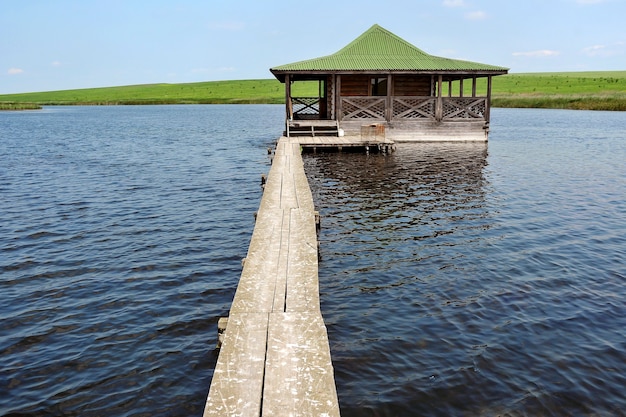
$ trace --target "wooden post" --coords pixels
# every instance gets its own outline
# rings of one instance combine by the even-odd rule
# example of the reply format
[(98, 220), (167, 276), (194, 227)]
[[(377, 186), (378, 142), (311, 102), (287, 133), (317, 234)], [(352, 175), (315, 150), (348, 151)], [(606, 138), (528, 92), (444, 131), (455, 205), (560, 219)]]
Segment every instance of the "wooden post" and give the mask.
[(490, 121), (490, 111), (491, 101), (492, 81), (492, 76), (488, 76), (487, 89), (487, 96), (485, 110), (485, 120), (488, 124)]
[(472, 79), (472, 97), (476, 97), (476, 89), (477, 79), (475, 75)]
[(341, 93), (341, 75), (337, 74), (339, 75), (336, 75), (336, 88), (335, 86), (336, 94), (336, 120), (341, 122), (342, 118), (342, 114)]
[(318, 87), (319, 109), (319, 119), (327, 119), (328, 117), (327, 101), (328, 99), (326, 92), (326, 87), (327, 83), (326, 78), (318, 80)]
[(228, 317), (220, 317), (218, 320), (218, 340), (216, 345), (216, 349), (221, 349), (222, 344), (224, 339), (224, 333), (226, 330), (227, 325), (228, 321)]
[(292, 114), (293, 108), (292, 110), (291, 93), (291, 78), (289, 74), (285, 74), (285, 94), (287, 118), (289, 120), (293, 119), (292, 118)]
[(336, 98), (335, 94), (336, 84), (336, 75), (329, 75), (327, 83), (327, 94), (328, 98), (327, 98), (329, 106), (329, 116), (331, 120), (335, 120), (336, 104)]
[(437, 96), (435, 114), (435, 118), (437, 121), (441, 121), (443, 116), (442, 90), (443, 79), (442, 75), (438, 75), (437, 88)]
[(388, 73), (387, 80), (387, 87), (386, 108), (385, 117), (387, 122), (391, 121), (393, 113), (392, 112), (392, 100), (393, 92), (392, 75)]
[(460, 93), (459, 97), (463, 97), (463, 81), (464, 81), (462, 77), (460, 80), (460, 85), (459, 90), (460, 88)]

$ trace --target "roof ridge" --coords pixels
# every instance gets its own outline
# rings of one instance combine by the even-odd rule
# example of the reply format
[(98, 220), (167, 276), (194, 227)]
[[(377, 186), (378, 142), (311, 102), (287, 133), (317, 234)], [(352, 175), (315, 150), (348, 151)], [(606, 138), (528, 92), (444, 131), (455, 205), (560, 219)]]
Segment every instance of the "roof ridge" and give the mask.
[(506, 73), (507, 68), (475, 62), (435, 56), (429, 54), (377, 24), (376, 23), (358, 37), (338, 51), (333, 54), (270, 68), (271, 72), (276, 76), (278, 72), (303, 71), (398, 71), (461, 71), (494, 73), (492, 72)]
[[(426, 55), (430, 55), (397, 35), (377, 24), (375, 24), (351, 42), (330, 56), (341, 55), (374, 55), (374, 52), (378, 53), (383, 52), (388, 55), (390, 55), (388, 49), (390, 45), (386, 42), (382, 42), (384, 37), (389, 39), (404, 49), (412, 52)], [(366, 54), (356, 54), (352, 52), (355, 50), (363, 50), (364, 46)], [(378, 50), (381, 46), (385, 46), (385, 50)], [(372, 43), (379, 48), (372, 48)]]

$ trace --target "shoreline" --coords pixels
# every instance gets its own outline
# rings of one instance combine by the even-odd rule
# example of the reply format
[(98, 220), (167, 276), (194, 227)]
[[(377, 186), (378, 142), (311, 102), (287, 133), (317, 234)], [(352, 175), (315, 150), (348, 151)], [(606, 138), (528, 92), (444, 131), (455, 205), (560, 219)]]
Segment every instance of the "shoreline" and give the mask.
[[(564, 96), (558, 97), (537, 95), (533, 97), (513, 97), (509, 96), (493, 97), (492, 102), (492, 108), (530, 108), (553, 109), (606, 111), (626, 111), (626, 97), (590, 97)], [(178, 105), (201, 104), (285, 104), (275, 100), (240, 99), (226, 100), (221, 99), (215, 100), (210, 99), (202, 100), (183, 100), (154, 99), (148, 100), (74, 101), (52, 101), (32, 103), (6, 102), (0, 102), (0, 111), (40, 110), (45, 106), (108, 106), (141, 105)]]

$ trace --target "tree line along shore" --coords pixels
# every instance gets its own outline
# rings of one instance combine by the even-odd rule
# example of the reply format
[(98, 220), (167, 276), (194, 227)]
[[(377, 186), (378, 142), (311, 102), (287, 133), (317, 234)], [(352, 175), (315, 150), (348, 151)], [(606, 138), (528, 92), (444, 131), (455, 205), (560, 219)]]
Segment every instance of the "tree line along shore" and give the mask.
[[(19, 110), (38, 109), (45, 105), (132, 105), (165, 104), (283, 104), (285, 99), (284, 86), (275, 79), (217, 81), (177, 84), (151, 84), (68, 90), (44, 92), (0, 95), (0, 110)], [(517, 73), (494, 77), (492, 88), (492, 107), (527, 108), (552, 108), (565, 109), (626, 111), (626, 71), (601, 71), (599, 72)], [(317, 95), (317, 83), (300, 87), (302, 96)], [(479, 79), (479, 89), (481, 82), (486, 83), (485, 79)]]

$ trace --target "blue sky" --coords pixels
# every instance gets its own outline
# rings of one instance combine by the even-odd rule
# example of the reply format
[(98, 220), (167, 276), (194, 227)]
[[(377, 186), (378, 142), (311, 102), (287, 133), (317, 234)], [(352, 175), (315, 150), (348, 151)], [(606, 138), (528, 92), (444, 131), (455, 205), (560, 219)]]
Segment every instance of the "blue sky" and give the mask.
[(0, 0), (0, 93), (11, 93), (154, 83), (179, 83), (205, 81), (271, 78), (269, 67), (334, 53), (376, 23), (431, 54), (509, 67), (514, 72), (626, 70), (626, 30), (624, 26), (626, 0), (318, 0), (314, 1), (236, 0)]

